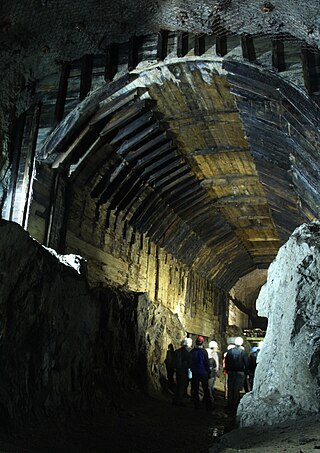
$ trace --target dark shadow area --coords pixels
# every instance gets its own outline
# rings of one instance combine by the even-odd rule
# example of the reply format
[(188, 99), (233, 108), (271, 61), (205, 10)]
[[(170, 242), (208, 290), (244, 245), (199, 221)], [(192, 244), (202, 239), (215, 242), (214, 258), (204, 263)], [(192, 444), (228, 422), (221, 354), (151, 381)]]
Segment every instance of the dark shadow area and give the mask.
[(156, 399), (136, 392), (123, 392), (115, 387), (113, 398), (105, 409), (105, 413), (98, 416), (73, 417), (63, 423), (57, 419), (34, 424), (9, 436), (1, 430), (0, 439), (0, 449), (9, 452), (66, 453), (64, 452), (103, 453), (145, 452), (156, 453), (192, 453), (196, 451), (200, 453), (207, 453), (212, 444), (219, 442), (222, 434), (233, 429), (235, 425), (233, 415), (226, 411), (226, 402), (222, 392), (217, 391), (213, 412), (208, 412), (202, 404), (198, 410), (194, 409), (191, 399), (187, 397), (185, 407), (179, 407), (172, 405), (172, 396), (169, 392), (165, 392)]

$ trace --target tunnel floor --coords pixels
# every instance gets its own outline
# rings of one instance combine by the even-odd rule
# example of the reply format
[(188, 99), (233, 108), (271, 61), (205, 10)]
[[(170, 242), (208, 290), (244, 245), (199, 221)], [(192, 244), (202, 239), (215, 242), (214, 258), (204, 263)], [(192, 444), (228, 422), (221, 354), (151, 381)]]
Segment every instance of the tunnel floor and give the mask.
[(99, 453), (161, 453), (206, 453), (211, 445), (216, 442), (224, 431), (233, 428), (233, 414), (226, 412), (226, 402), (222, 392), (218, 392), (212, 413), (205, 410), (204, 404), (196, 411), (190, 399), (186, 399), (186, 407), (178, 407), (172, 404), (172, 396), (168, 393), (162, 394), (160, 399), (132, 392), (122, 393), (122, 397), (114, 400), (106, 410), (106, 414), (95, 418), (91, 417), (73, 418), (63, 423), (57, 420), (43, 423), (38, 423), (22, 430), (14, 435), (3, 432), (0, 438), (0, 453), (7, 452), (13, 452), (23, 453), (27, 452), (56, 453), (72, 452)]
[(168, 393), (155, 398), (133, 392), (123, 392), (115, 397), (106, 409), (106, 413), (97, 417), (73, 417), (64, 422), (55, 420), (36, 423), (13, 434), (8, 432), (3, 425), (0, 430), (0, 453), (14, 452), (19, 453), (158, 453), (215, 453), (221, 452), (228, 453), (240, 452), (245, 453), (310, 453), (320, 450), (320, 416), (306, 418), (293, 423), (286, 422), (272, 428), (257, 429), (256, 427), (242, 429), (236, 428), (234, 415), (227, 410), (223, 392), (218, 390), (212, 413), (207, 411), (204, 406), (195, 411), (190, 399), (186, 399), (186, 407), (179, 407), (172, 405), (172, 396)]

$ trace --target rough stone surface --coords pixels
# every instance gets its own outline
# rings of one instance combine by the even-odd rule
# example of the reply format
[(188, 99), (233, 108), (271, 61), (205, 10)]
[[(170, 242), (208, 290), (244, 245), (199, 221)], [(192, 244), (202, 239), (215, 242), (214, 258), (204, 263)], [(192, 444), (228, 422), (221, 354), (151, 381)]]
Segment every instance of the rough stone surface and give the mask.
[(269, 268), (267, 283), (262, 288), (257, 303), (259, 315), (268, 317), (268, 327), (264, 344), (259, 354), (259, 363), (257, 368), (253, 391), (243, 397), (238, 410), (241, 426), (275, 424), (286, 419), (293, 419), (299, 416), (319, 412), (320, 382), (320, 317), (319, 313), (320, 295), (320, 222), (305, 224), (295, 230), (288, 242), (280, 249), (276, 259)]
[(150, 303), (144, 294), (123, 293), (104, 287), (90, 288), (85, 275), (78, 272), (83, 266), (70, 267), (70, 262), (79, 263), (79, 257), (57, 257), (35, 241), (17, 224), (1, 220), (0, 225), (0, 302), (1, 324), (0, 357), (0, 419), (10, 419), (14, 424), (25, 418), (56, 415), (63, 418), (74, 412), (98, 411), (111, 404), (116, 385), (149, 392), (162, 387), (165, 377), (164, 359), (168, 343), (172, 342), (177, 347), (185, 333), (179, 320), (170, 310)]

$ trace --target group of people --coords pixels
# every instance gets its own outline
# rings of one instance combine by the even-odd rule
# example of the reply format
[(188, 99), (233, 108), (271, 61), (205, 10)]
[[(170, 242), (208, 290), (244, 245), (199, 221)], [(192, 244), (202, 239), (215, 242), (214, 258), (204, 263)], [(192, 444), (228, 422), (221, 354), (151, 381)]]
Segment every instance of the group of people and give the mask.
[[(196, 339), (194, 347), (192, 349), (192, 338), (186, 338), (184, 339), (180, 348), (174, 351), (172, 344), (168, 347), (166, 362), (169, 389), (174, 393), (173, 404), (180, 406), (185, 406), (184, 399), (187, 395), (187, 390), (190, 382), (191, 384), (191, 394), (195, 408), (199, 408), (200, 400), (199, 396), (200, 382), (203, 390), (203, 400), (208, 411), (212, 408), (212, 403), (215, 398), (215, 384), (219, 369), (219, 364), (218, 345), (216, 341), (210, 341), (207, 348), (204, 347), (204, 338), (200, 334)], [(257, 361), (258, 348), (254, 346), (249, 356), (243, 346), (243, 338), (237, 337), (232, 345), (229, 345), (223, 359), (223, 367), (226, 378), (228, 406), (231, 410), (236, 410), (240, 400), (240, 392), (244, 387), (245, 391), (252, 390), (256, 365)], [(176, 384), (174, 381), (174, 372), (176, 376)]]
[[(173, 405), (184, 406), (184, 399), (187, 395), (187, 389), (191, 381), (191, 393), (195, 408), (198, 408), (200, 403), (199, 392), (201, 383), (203, 394), (203, 398), (205, 405), (208, 410), (212, 409), (212, 399), (214, 399), (214, 387), (219, 368), (218, 345), (214, 340), (210, 342), (207, 349), (204, 346), (204, 338), (199, 335), (196, 339), (194, 348), (192, 348), (192, 338), (184, 338), (182, 345), (178, 350), (173, 351), (173, 346), (169, 345), (166, 362), (168, 377), (168, 385), (170, 390), (174, 391)], [(176, 385), (174, 386), (173, 375), (175, 371), (176, 377)]]

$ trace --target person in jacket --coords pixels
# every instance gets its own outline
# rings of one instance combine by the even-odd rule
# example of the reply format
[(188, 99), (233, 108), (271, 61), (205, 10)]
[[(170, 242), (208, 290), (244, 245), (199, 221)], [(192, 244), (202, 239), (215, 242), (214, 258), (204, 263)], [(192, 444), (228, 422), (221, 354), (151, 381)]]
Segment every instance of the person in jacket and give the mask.
[(172, 392), (174, 392), (175, 387), (174, 376), (175, 367), (174, 366), (174, 348), (173, 344), (170, 343), (168, 346), (168, 350), (167, 350), (165, 362), (167, 374), (168, 385), (168, 389)]
[(186, 395), (188, 383), (189, 382), (188, 371), (191, 366), (191, 357), (190, 353), (192, 345), (192, 338), (185, 338), (182, 343), (182, 345), (179, 349), (174, 352), (174, 366), (176, 374), (176, 385), (174, 397), (173, 404), (179, 406), (185, 406), (184, 399)]
[(195, 346), (190, 353), (191, 357), (192, 385), (192, 394), (195, 408), (198, 409), (200, 401), (199, 398), (199, 387), (201, 382), (202, 387), (204, 396), (204, 400), (207, 410), (210, 410), (212, 407), (208, 384), (208, 377), (210, 373), (210, 369), (208, 353), (204, 347), (203, 348), (204, 338), (198, 335)]
[(237, 337), (234, 341), (235, 347), (230, 349), (227, 353), (225, 359), (225, 368), (227, 372), (228, 378), (227, 384), (228, 386), (228, 407), (231, 409), (236, 411), (240, 400), (240, 392), (243, 387), (247, 371), (248, 365), (248, 358), (246, 353), (244, 349), (242, 348), (243, 340), (241, 337)]
[(219, 359), (218, 352), (219, 350), (218, 345), (216, 341), (212, 340), (213, 341), (210, 341), (207, 350), (209, 359), (210, 371), (208, 383), (209, 387), (209, 390), (213, 399), (215, 399), (214, 388), (219, 369)]
[(250, 390), (252, 390), (253, 389), (254, 377), (257, 364), (257, 360), (258, 348), (257, 346), (253, 346), (250, 354), (248, 360), (248, 370), (249, 382)]

